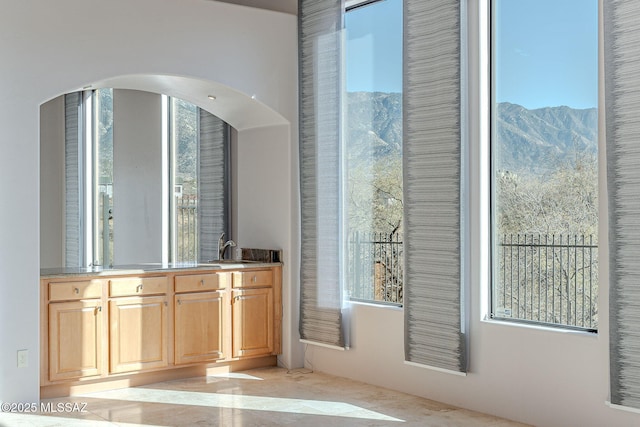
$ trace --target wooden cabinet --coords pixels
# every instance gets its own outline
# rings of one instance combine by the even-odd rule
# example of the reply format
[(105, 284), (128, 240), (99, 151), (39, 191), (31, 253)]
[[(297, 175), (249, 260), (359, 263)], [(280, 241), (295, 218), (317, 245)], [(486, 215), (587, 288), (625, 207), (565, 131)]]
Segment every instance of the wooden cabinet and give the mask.
[(83, 280), (85, 281), (49, 283), (49, 300), (52, 301), (78, 300), (83, 299), (100, 299), (102, 296), (102, 292), (103, 282), (100, 280)]
[(135, 371), (164, 367), (168, 365), (167, 348), (167, 296), (115, 298), (109, 301), (109, 335), (110, 373), (116, 373)]
[(261, 269), (237, 271), (233, 273), (232, 308), (232, 318), (233, 324), (232, 333), (233, 349), (232, 354), (234, 358), (254, 357), (280, 353), (280, 334), (282, 313), (281, 308), (281, 298), (280, 267), (272, 269)]
[(198, 292), (221, 289), (229, 287), (230, 273), (204, 273), (202, 274), (197, 274), (175, 275), (175, 293), (192, 292)]
[(271, 287), (234, 290), (232, 296), (233, 330), (233, 358), (260, 356), (270, 354), (274, 351), (273, 328), (274, 317), (273, 306), (273, 290)]
[(169, 281), (166, 276), (140, 277), (133, 276), (109, 280), (109, 360), (109, 373), (119, 373), (160, 368), (168, 366), (168, 300), (166, 296)]
[(164, 276), (157, 276), (153, 277), (129, 277), (113, 279), (109, 281), (109, 297), (132, 296), (138, 296), (158, 294), (166, 294), (168, 291), (168, 279)]
[(282, 307), (281, 302), (281, 265), (255, 266), (232, 269), (200, 269), (132, 274), (109, 273), (104, 275), (47, 277), (41, 278), (41, 393), (48, 397), (68, 394), (72, 390), (96, 390), (110, 382), (118, 386), (177, 375), (201, 375), (204, 369), (218, 368), (232, 370), (232, 366), (251, 367), (272, 366), (281, 350)]
[(102, 329), (104, 314), (99, 298), (92, 300), (86, 300), (50, 303), (48, 307), (48, 344), (49, 380), (53, 381), (102, 375), (103, 369), (102, 344)]
[(239, 271), (233, 273), (233, 288), (246, 287), (270, 287), (274, 285), (273, 276), (273, 272), (270, 268), (266, 270), (261, 270)]
[(174, 317), (175, 365), (223, 360), (228, 358), (230, 345), (228, 332), (229, 326), (228, 289), (231, 274), (221, 272), (175, 275)]
[(228, 349), (228, 313), (227, 290), (219, 290), (221, 291), (177, 294), (175, 296), (175, 364), (183, 364), (227, 359)]

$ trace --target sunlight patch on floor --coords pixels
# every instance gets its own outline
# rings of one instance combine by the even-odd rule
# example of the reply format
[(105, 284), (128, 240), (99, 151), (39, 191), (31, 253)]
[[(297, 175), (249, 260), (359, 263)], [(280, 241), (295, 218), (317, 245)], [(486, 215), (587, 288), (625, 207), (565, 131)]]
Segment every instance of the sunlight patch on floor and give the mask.
[(258, 377), (242, 373), (236, 372), (228, 372), (230, 373), (225, 373), (210, 375), (207, 376), (207, 380), (209, 377), (220, 378), (241, 379), (243, 379), (254, 380), (263, 381), (263, 379)]
[(85, 395), (89, 397), (128, 401), (132, 402), (159, 403), (179, 405), (224, 408), (246, 410), (262, 411), (311, 415), (334, 416), (363, 419), (403, 422), (403, 420), (343, 402), (256, 396), (215, 393), (209, 393), (141, 388), (131, 388), (101, 392), (96, 395)]

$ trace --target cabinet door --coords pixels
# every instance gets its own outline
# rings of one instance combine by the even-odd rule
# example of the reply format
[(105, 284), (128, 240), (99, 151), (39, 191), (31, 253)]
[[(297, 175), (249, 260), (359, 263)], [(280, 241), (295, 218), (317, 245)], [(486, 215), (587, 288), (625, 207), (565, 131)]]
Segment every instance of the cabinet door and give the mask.
[(268, 355), (273, 352), (273, 288), (263, 288), (234, 290), (232, 300), (233, 338), (233, 357), (244, 357)]
[(226, 359), (226, 338), (228, 305), (225, 302), (225, 291), (190, 293), (175, 295), (175, 364), (182, 364)]
[(168, 365), (167, 350), (167, 301), (166, 296), (116, 298), (109, 301), (109, 317), (110, 373), (116, 373), (134, 371), (164, 367)]
[(102, 324), (104, 316), (100, 300), (85, 300), (69, 302), (53, 303), (48, 304), (49, 335), (48, 339), (49, 361), (49, 380), (51, 381), (101, 375), (102, 371)]

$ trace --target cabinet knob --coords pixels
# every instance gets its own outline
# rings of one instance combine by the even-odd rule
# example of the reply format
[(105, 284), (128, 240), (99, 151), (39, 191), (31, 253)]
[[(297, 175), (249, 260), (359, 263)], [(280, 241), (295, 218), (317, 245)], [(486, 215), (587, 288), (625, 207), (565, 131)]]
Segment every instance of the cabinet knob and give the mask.
[(177, 304), (180, 305), (181, 305), (182, 301), (181, 303), (181, 300), (177, 300)]
[(75, 287), (74, 289), (74, 293), (77, 294), (79, 294), (79, 288)]
[(138, 292), (142, 291), (143, 287), (143, 284), (139, 284), (136, 288), (136, 292)]
[(101, 306), (97, 306), (96, 308), (97, 312), (101, 312), (102, 311), (102, 307)]
[(200, 282), (200, 286), (204, 286), (205, 282), (204, 284), (204, 279), (201, 279)]
[(257, 277), (258, 276), (254, 275), (251, 280), (253, 282), (251, 283), (256, 283), (257, 281)]

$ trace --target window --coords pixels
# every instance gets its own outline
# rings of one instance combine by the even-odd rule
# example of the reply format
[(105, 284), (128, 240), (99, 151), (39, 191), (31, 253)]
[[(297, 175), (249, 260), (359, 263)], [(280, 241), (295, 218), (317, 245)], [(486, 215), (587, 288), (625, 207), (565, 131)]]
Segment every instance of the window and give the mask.
[(93, 167), (92, 192), (91, 197), (93, 206), (92, 210), (93, 234), (93, 255), (94, 265), (111, 265), (113, 258), (113, 137), (113, 89), (100, 89), (92, 92), (93, 120), (93, 151)]
[(402, 140), (402, 0), (388, 0), (374, 2), (347, 2), (347, 12), (345, 16), (346, 38), (346, 68), (344, 173), (345, 185), (345, 236), (347, 240), (346, 279), (347, 294), (351, 299), (402, 304), (403, 269)]
[(174, 191), (171, 200), (170, 211), (171, 223), (171, 260), (177, 262), (198, 262), (198, 178), (198, 163), (199, 159), (198, 146), (198, 109), (195, 105), (177, 98), (170, 98), (169, 116), (171, 149), (171, 173), (170, 177)]
[(97, 266), (111, 266), (114, 252), (113, 240), (113, 92), (110, 88), (73, 93), (65, 96), (65, 225), (65, 265), (71, 267), (90, 265)]
[(598, 197), (597, 186), (598, 6), (596, 0), (493, 0), (492, 9), (492, 231), (493, 257), (492, 318), (504, 319), (591, 330), (598, 328), (597, 290), (598, 286)]
[[(220, 119), (184, 100), (137, 91), (99, 89), (65, 95), (65, 196), (64, 229), (65, 264), (70, 267), (85, 266), (113, 266), (115, 252), (119, 264), (146, 262), (195, 262), (217, 259), (217, 243), (221, 232), (229, 233), (230, 187), (229, 126)], [(114, 233), (114, 225), (129, 224), (132, 217), (150, 226), (139, 234), (132, 232)], [(122, 112), (139, 101), (147, 103), (148, 113), (145, 119)], [(134, 167), (127, 163), (127, 148), (135, 147), (130, 141), (145, 149), (133, 149)], [(139, 214), (141, 210), (132, 205), (131, 200), (149, 203), (149, 210)], [(135, 244), (150, 249), (145, 253), (133, 252), (122, 255)], [(116, 212), (114, 212), (114, 176), (117, 182), (116, 195)], [(114, 128), (120, 130), (120, 142), (114, 139)], [(120, 147), (120, 157), (114, 157), (114, 147)], [(125, 133), (134, 127), (134, 138)], [(138, 138), (140, 129), (145, 131), (144, 137)], [(120, 200), (123, 195), (130, 198), (129, 202)]]
[(168, 259), (172, 262), (198, 262), (218, 259), (218, 240), (222, 232), (230, 239), (231, 176), (230, 139), (230, 127), (224, 121), (191, 103), (177, 98), (167, 97), (164, 101), (169, 105), (166, 112), (169, 134), (169, 176), (170, 184), (166, 187), (174, 190), (170, 196), (168, 228), (170, 249)]

